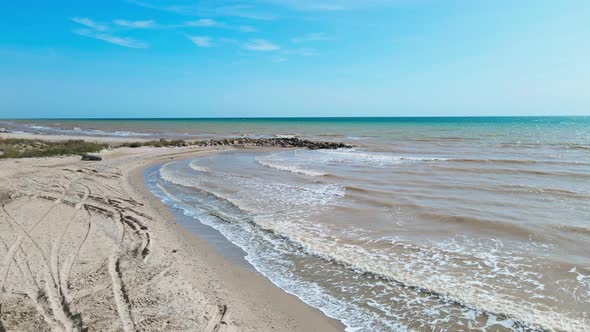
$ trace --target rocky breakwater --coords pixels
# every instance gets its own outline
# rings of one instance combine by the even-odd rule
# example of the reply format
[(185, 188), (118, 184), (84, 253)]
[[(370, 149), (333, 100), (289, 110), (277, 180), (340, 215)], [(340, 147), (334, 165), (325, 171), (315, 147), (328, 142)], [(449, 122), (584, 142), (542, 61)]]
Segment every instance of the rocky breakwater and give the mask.
[(195, 145), (204, 146), (226, 146), (249, 147), (276, 147), (289, 148), (293, 147), (300, 148), (305, 148), (313, 150), (324, 149), (352, 148), (353, 146), (338, 142), (315, 141), (296, 138), (233, 138), (231, 139), (214, 139), (203, 141), (198, 141), (194, 142)]

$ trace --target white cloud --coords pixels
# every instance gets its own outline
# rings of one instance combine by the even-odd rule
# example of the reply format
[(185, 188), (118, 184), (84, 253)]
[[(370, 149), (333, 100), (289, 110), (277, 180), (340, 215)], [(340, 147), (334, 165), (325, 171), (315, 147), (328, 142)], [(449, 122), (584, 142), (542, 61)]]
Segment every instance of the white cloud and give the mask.
[(73, 32), (79, 35), (104, 41), (113, 44), (125, 47), (132, 48), (147, 48), (149, 45), (145, 43), (131, 38), (114, 36), (114, 35), (108, 33), (100, 32), (95, 31), (87, 29), (80, 29)]
[(309, 48), (298, 48), (300, 49), (288, 50), (284, 51), (285, 54), (289, 54), (293, 55), (304, 56), (306, 57), (315, 55), (316, 53), (317, 52), (313, 49)]
[(184, 26), (195, 27), (212, 27), (217, 26), (220, 24), (214, 20), (210, 19), (200, 19), (198, 20), (185, 22)]
[(247, 19), (258, 20), (273, 20), (276, 18), (274, 15), (267, 12), (262, 12), (254, 7), (249, 5), (238, 4), (236, 5), (232, 5), (219, 7), (214, 10), (218, 15), (230, 16), (243, 18)]
[(200, 47), (211, 47), (213, 46), (211, 38), (206, 36), (188, 36), (189, 39), (196, 45)]
[(151, 28), (155, 26), (155, 22), (156, 21), (152, 20), (132, 21), (119, 19), (113, 21), (114, 24), (125, 27), (143, 29), (147, 28)]
[(263, 39), (256, 39), (251, 41), (244, 44), (243, 43), (243, 48), (247, 50), (254, 51), (259, 51), (264, 52), (275, 51), (280, 49), (280, 46), (279, 46), (268, 41)]
[[(148, 44), (128, 37), (118, 37), (106, 31), (110, 28), (107, 25), (99, 24), (88, 18), (75, 17), (70, 20), (88, 28), (86, 29), (77, 29), (72, 32), (82, 36), (104, 41), (113, 44), (130, 48), (146, 48), (150, 46)], [(143, 27), (150, 24), (153, 24), (153, 21), (131, 21), (117, 20), (113, 22), (118, 25), (133, 27)], [(150, 22), (152, 23), (145, 23)]]
[(374, 7), (379, 7), (388, 6), (393, 4), (398, 0), (320, 0), (261, 0), (261, 1), (272, 4), (286, 7), (297, 10), (308, 11), (334, 11), (353, 10), (361, 8)]
[(100, 24), (99, 24), (88, 18), (75, 17), (71, 19), (74, 22), (92, 29), (98, 31), (105, 31), (107, 30), (107, 26)]
[(292, 41), (294, 43), (299, 43), (317, 41), (322, 41), (330, 39), (324, 34), (326, 33), (309, 33), (309, 34), (299, 37), (293, 38)]
[(153, 4), (149, 2), (134, 0), (126, 0), (129, 2), (142, 7), (155, 10), (173, 13), (177, 14), (190, 16), (194, 15), (200, 11), (200, 6), (195, 4), (194, 5), (172, 4), (165, 5)]

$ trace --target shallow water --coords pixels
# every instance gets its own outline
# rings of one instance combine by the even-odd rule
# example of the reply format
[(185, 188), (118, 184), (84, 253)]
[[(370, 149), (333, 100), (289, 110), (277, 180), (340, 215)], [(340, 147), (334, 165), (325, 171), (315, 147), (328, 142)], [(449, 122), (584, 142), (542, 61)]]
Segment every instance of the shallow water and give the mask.
[(156, 136), (166, 132), (189, 136), (292, 135), (340, 141), (357, 145), (355, 149), (311, 151), (303, 150), (280, 150), (269, 152), (236, 151), (164, 164), (146, 175), (155, 194), (190, 219), (212, 227), (246, 253), (246, 260), (280, 287), (343, 322), (352, 330), (375, 331), (435, 330), (439, 331), (478, 330), (590, 330), (590, 233), (590, 118), (430, 118), (422, 119), (368, 119), (216, 120), (120, 122), (106, 130), (110, 121), (68, 123), (80, 129), (129, 132)]

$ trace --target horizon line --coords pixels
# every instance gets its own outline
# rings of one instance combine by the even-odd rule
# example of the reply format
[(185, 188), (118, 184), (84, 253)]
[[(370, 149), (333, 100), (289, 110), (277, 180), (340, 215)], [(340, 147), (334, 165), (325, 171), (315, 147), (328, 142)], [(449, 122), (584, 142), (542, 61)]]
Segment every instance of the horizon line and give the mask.
[(37, 117), (9, 118), (0, 118), (0, 121), (23, 120), (226, 120), (249, 119), (324, 119), (401, 119), (405, 118), (409, 119), (416, 118), (528, 118), (551, 117), (557, 118), (562, 117), (590, 117), (590, 115), (452, 115), (416, 116), (319, 116), (315, 117), (303, 116), (253, 117), (180, 117), (103, 117), (57, 117), (53, 118)]

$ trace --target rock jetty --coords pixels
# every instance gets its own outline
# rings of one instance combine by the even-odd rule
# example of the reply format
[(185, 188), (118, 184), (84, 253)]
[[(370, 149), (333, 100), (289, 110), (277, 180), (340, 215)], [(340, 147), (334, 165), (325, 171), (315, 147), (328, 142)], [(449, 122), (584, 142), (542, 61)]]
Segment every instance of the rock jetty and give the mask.
[(324, 149), (352, 148), (353, 146), (338, 142), (314, 141), (304, 139), (279, 137), (281, 138), (241, 138), (219, 139), (214, 139), (203, 141), (195, 141), (193, 145), (204, 146), (229, 146), (246, 147), (250, 146), (255, 147), (279, 147), (288, 148), (290, 147), (305, 148), (313, 150)]

